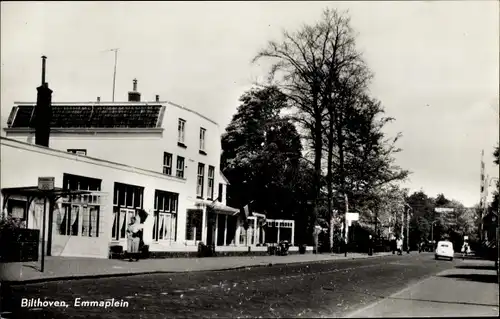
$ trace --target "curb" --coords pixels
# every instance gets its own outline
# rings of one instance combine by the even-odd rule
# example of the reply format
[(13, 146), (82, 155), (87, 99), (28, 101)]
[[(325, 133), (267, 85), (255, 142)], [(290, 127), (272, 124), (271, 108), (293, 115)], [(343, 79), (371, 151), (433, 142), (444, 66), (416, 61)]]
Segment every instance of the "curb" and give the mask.
[(359, 259), (380, 258), (393, 255), (380, 255), (366, 256), (353, 257), (342, 257), (338, 259), (313, 260), (307, 261), (275, 263), (259, 264), (213, 269), (192, 270), (176, 271), (169, 271), (157, 270), (128, 273), (100, 274), (79, 275), (73, 276), (67, 276), (18, 280), (2, 280), (0, 285), (14, 286), (39, 283), (59, 281), (65, 281), (87, 279), (99, 279), (106, 278), (127, 277), (154, 274), (171, 274), (194, 273), (225, 271), (258, 268), (264, 267), (281, 266), (312, 264), (331, 262), (335, 262), (341, 260), (352, 260)]

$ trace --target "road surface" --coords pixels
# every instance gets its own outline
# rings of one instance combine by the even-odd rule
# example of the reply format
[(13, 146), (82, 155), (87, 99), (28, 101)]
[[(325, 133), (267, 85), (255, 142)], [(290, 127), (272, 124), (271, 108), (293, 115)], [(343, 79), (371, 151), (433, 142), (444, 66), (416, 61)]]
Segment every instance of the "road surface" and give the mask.
[[(409, 286), (444, 270), (454, 268), (461, 260), (447, 261), (443, 260), (435, 261), (432, 253), (412, 253), (408, 255), (350, 260), (340, 260), (306, 264), (294, 264), (225, 271), (141, 275), (128, 277), (49, 282), (12, 287), (12, 298), (9, 310), (22, 318), (85, 318), (89, 317), (112, 318), (195, 318), (296, 317), (341, 317), (391, 295)], [(60, 307), (42, 307), (20, 308), (22, 297), (26, 300), (63, 301), (67, 304)], [(82, 301), (98, 302), (114, 298), (116, 306), (105, 308), (94, 305), (82, 307)], [(80, 307), (75, 306), (76, 299), (80, 303)]]

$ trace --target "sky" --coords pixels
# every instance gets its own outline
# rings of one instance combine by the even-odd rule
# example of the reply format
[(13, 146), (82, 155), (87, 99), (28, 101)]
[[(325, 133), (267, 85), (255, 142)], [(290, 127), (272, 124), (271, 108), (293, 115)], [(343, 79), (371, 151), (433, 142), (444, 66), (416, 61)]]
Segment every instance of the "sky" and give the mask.
[(397, 119), (385, 129), (389, 137), (401, 132), (404, 136), (397, 144), (404, 150), (396, 155), (397, 164), (413, 173), (404, 185), (412, 191), (424, 190), (431, 197), (441, 193), (470, 207), (479, 202), (481, 150), (485, 150), (486, 173), (498, 178), (498, 167), (493, 164), (493, 150), (499, 138), (499, 7), (497, 1), (413, 1), (329, 2), (325, 1), (221, 2), (5, 2), (1, 4), (1, 123), (4, 127), (14, 101), (36, 101), (36, 88), (41, 82), (41, 55), (47, 55), (47, 81), (53, 90), (53, 102), (95, 101), (99, 95), (104, 102), (112, 100), (114, 54), (109, 49), (118, 48), (115, 101), (126, 101), (133, 79), (138, 78), (138, 88), (144, 100), (152, 101), (156, 95), (204, 114), (226, 127), (239, 104), (238, 98), (268, 73), (268, 64), (251, 64), (252, 57), (271, 40), (280, 40), (283, 30), (294, 31), (319, 19), (324, 8), (349, 10), (352, 26), (358, 34), (357, 46), (375, 76), (370, 88), (371, 95), (382, 102), (388, 115)]

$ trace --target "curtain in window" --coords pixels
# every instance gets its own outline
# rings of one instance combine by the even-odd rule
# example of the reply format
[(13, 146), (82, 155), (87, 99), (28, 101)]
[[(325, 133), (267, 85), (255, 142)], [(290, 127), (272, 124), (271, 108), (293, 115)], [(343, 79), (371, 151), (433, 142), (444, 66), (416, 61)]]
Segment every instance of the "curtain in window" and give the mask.
[(71, 218), (71, 224), (70, 222), (71, 228), (71, 235), (78, 235), (78, 223), (80, 208), (79, 206), (74, 206), (72, 207)]
[(90, 222), (89, 209), (88, 207), (83, 207), (82, 212), (82, 236), (89, 236), (89, 226)]
[(172, 214), (170, 218), (171, 227), (170, 228), (170, 240), (175, 240), (176, 228), (176, 220), (177, 216), (174, 214)]
[[(42, 229), (43, 216), (44, 210), (44, 201), (42, 200), (34, 200), (33, 204), (32, 205), (34, 208), (32, 212), (32, 217), (31, 217), (33, 224), (32, 224), (34, 229)], [(39, 233), (42, 234), (42, 231)], [(49, 211), (47, 208), (47, 212)]]
[(158, 220), (158, 213), (155, 213), (154, 220), (152, 236), (152, 239), (155, 240), (157, 239), (157, 229), (159, 221)]
[(100, 214), (100, 210), (98, 206), (92, 206), (90, 209), (90, 223), (89, 236), (92, 237), (98, 237), (98, 229), (99, 231), (98, 222), (98, 215)]
[(119, 227), (118, 219), (117, 218), (119, 214), (118, 213), (118, 209), (117, 207), (113, 207), (113, 221), (112, 234), (112, 238), (115, 239), (118, 231)]
[(120, 234), (120, 238), (125, 238), (127, 225), (126, 224), (126, 212), (122, 210), (119, 215)]
[(56, 205), (55, 210), (55, 214), (56, 218), (55, 222), (59, 231), (59, 234), (63, 234), (61, 232), (62, 221), (63, 222), (65, 215), (65, 208), (62, 204), (60, 208), (58, 207), (60, 206)]
[(164, 214), (160, 214), (160, 218), (159, 233), (159, 239), (164, 239), (165, 227), (165, 216)]
[(68, 218), (70, 206), (66, 205), (63, 205), (61, 209), (61, 215), (60, 213), (61, 219), (61, 221), (59, 225), (59, 231), (60, 235), (66, 235), (68, 234), (67, 230)]
[(165, 217), (165, 239), (171, 239), (171, 214), (166, 214)]

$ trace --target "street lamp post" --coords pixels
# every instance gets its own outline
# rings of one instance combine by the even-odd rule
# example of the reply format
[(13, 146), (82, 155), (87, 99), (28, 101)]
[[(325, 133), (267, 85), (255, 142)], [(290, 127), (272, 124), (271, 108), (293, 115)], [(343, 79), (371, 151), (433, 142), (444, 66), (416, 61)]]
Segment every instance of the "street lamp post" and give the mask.
[(406, 213), (407, 221), (407, 230), (406, 234), (407, 238), (407, 252), (409, 255), (410, 251), (410, 246), (409, 235), (410, 217), (410, 210), (414, 209), (410, 206), (410, 205), (406, 203), (405, 205), (408, 209), (406, 210), (407, 214)]
[(434, 224), (439, 221), (436, 221), (438, 220), (434, 221), (433, 221), (431, 225), (431, 242), (432, 242), (434, 241), (433, 236), (433, 232)]

